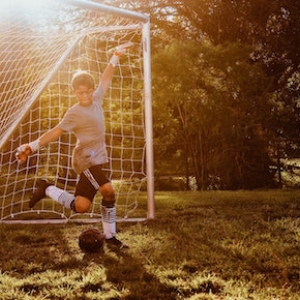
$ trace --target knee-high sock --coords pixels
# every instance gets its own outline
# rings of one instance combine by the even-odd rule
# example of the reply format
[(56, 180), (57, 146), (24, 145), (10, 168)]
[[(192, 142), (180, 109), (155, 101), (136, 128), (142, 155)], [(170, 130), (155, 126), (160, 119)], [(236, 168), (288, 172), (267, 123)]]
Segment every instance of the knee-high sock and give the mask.
[(50, 186), (45, 189), (45, 194), (51, 198), (52, 199), (59, 203), (66, 208), (70, 209), (71, 208), (71, 204), (74, 200), (74, 196), (71, 194), (53, 185)]
[(106, 237), (106, 239), (109, 239), (115, 236), (116, 232), (116, 209), (114, 203), (115, 202), (102, 200), (101, 206), (102, 224), (104, 233)]

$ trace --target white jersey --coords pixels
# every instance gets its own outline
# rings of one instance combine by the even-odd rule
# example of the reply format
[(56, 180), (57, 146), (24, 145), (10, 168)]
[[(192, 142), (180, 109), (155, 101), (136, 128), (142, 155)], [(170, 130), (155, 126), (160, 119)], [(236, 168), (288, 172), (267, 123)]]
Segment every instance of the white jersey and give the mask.
[(95, 165), (107, 163), (108, 159), (105, 140), (105, 130), (104, 115), (102, 105), (103, 96), (104, 96), (103, 90), (100, 86), (93, 94), (93, 103), (89, 106), (82, 106), (78, 103), (71, 107), (57, 126), (61, 129), (68, 132), (73, 132), (77, 138), (77, 142), (73, 152), (73, 158), (72, 163), (74, 170), (77, 174), (81, 174), (85, 170)]

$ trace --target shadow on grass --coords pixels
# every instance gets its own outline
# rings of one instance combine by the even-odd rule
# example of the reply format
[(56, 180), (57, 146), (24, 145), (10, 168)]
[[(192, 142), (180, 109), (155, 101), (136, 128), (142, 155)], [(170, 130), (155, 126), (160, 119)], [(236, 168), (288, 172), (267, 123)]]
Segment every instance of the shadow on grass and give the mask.
[[(0, 268), (3, 273), (9, 274), (12, 281), (16, 279), (24, 281), (18, 288), (22, 293), (37, 297), (52, 289), (58, 277), (61, 277), (57, 290), (62, 287), (71, 289), (70, 294), (81, 299), (91, 299), (85, 294), (112, 293), (112, 297), (108, 296), (104, 299), (125, 299), (129, 300), (140, 299), (165, 299), (167, 294), (169, 300), (176, 299), (176, 290), (169, 286), (163, 284), (143, 267), (145, 263), (142, 258), (137, 258), (127, 250), (114, 252), (106, 248), (102, 254), (83, 254), (78, 247), (77, 240), (79, 233), (84, 229), (80, 226), (44, 225), (0, 225), (0, 236), (1, 240), (0, 251)], [(92, 265), (97, 265), (96, 273), (91, 266)], [(98, 273), (99, 268), (103, 269), (103, 273)], [(54, 291), (52, 295), (59, 292)]]
[(68, 258), (72, 258), (71, 259), (67, 266), (75, 266), (73, 257), (69, 245), (68, 237), (65, 236), (64, 227), (52, 225), (0, 225), (0, 236), (1, 242), (0, 246), (1, 268), (3, 272), (15, 272), (21, 275), (26, 275), (35, 273), (58, 267), (61, 262), (64, 265)]
[[(129, 250), (109, 250), (105, 245), (104, 250), (101, 254), (85, 254), (83, 260), (86, 265), (93, 263), (101, 265), (105, 268), (107, 282), (112, 283), (118, 291), (125, 291), (126, 296), (116, 299), (136, 300), (145, 299), (168, 299), (172, 300), (178, 299), (177, 290), (172, 287), (163, 284), (152, 274), (147, 271), (144, 266), (145, 262), (142, 258), (138, 258), (132, 255)], [(85, 291), (98, 289), (102, 286), (91, 286), (87, 286)]]

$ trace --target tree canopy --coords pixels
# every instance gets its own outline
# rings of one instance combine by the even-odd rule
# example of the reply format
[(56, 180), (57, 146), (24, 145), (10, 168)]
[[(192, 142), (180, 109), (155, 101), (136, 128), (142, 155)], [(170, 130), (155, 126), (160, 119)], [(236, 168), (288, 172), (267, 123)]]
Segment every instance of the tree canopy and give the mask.
[[(157, 172), (162, 174), (171, 168), (175, 174), (195, 175), (199, 189), (207, 189), (217, 177), (219, 186), (224, 189), (253, 188), (271, 186), (274, 174), (269, 170), (279, 146), (285, 154), (294, 150), (293, 156), (298, 149), (299, 125), (299, 58), (298, 52), (300, 3), (293, 1), (222, 1), (218, 0), (194, 1), (183, 0), (171, 2), (153, 1), (149, 9), (152, 25), (152, 48), (154, 119), (155, 148)], [(166, 161), (173, 161), (167, 168)]]

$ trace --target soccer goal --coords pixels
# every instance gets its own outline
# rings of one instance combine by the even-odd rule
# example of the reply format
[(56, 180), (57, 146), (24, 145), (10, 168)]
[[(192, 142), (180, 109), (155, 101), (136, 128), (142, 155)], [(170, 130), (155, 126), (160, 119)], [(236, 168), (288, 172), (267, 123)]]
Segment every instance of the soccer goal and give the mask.
[(105, 96), (104, 107), (106, 121), (107, 145), (110, 161), (107, 167), (117, 195), (117, 221), (132, 221), (154, 218), (154, 190), (152, 132), (151, 78), (150, 57), (150, 27), (148, 15), (84, 0), (48, 1), (39, 0), (30, 5), (30, 1), (10, 0), (0, 5), (0, 162), (1, 166), (0, 183), (0, 222), (5, 223), (17, 222), (28, 223), (98, 222), (100, 218), (100, 194), (95, 197), (91, 210), (87, 214), (81, 215), (66, 210), (49, 199), (43, 199), (33, 209), (29, 209), (28, 202), (38, 179), (45, 178), (51, 180), (58, 186), (72, 193), (78, 179), (71, 166), (71, 156), (76, 138), (71, 134), (64, 134), (58, 141), (40, 149), (23, 164), (18, 164), (15, 155), (16, 148), (20, 145), (34, 140), (43, 133), (57, 124), (68, 108), (75, 104), (77, 100), (73, 97), (70, 85), (72, 75), (79, 70), (86, 70), (93, 74), (96, 84), (118, 45), (129, 41), (134, 44), (122, 58), (116, 67), (111, 85)]

